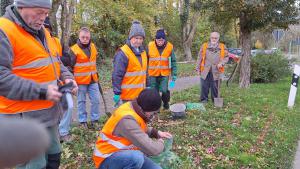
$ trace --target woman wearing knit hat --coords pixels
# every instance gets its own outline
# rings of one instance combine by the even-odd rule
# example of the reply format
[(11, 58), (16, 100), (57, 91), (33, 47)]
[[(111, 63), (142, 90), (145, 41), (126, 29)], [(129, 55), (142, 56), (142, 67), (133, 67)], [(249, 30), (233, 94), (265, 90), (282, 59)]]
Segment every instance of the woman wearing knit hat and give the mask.
[(143, 46), (143, 42), (145, 38), (145, 33), (143, 28), (139, 21), (134, 21), (131, 26), (128, 39), (125, 45), (122, 46), (117, 52), (114, 57), (113, 66), (112, 81), (114, 96), (113, 98), (116, 105), (120, 103), (120, 101), (126, 102), (135, 99), (139, 94), (146, 86), (147, 55)]
[(177, 73), (176, 58), (172, 44), (166, 40), (166, 37), (164, 29), (159, 29), (156, 33), (155, 41), (150, 42), (148, 46), (148, 53), (149, 63), (148, 72), (150, 84), (151, 87), (157, 89), (157, 90), (162, 92), (162, 97), (163, 105), (164, 109), (169, 109), (170, 93), (168, 86), (169, 77), (171, 76), (170, 88), (173, 88), (175, 86), (175, 82), (177, 78)]
[(161, 98), (159, 92), (155, 89), (144, 89), (135, 100), (126, 103), (120, 106), (112, 115), (105, 124), (100, 132), (99, 137), (96, 143), (93, 158), (97, 169), (116, 168), (114, 169), (123, 168), (150, 169), (161, 169), (161, 167), (149, 159), (147, 156), (158, 156), (164, 149), (164, 143), (163, 139), (172, 137), (171, 133), (159, 131), (153, 128), (148, 128), (147, 124), (159, 110), (161, 106)]

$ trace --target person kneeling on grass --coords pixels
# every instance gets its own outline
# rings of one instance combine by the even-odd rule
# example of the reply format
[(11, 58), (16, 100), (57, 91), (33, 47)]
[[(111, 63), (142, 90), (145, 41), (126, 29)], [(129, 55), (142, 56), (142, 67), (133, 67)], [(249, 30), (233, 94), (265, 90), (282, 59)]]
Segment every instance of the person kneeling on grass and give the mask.
[(93, 158), (94, 162), (97, 169), (120, 169), (124, 168), (141, 169), (162, 169), (159, 165), (150, 160), (147, 156), (156, 156), (163, 152), (164, 148), (164, 138), (172, 138), (171, 133), (159, 131), (153, 128), (147, 127), (147, 124), (159, 110), (161, 106), (161, 97), (158, 91), (154, 89), (144, 89), (135, 100), (126, 103), (120, 106), (112, 115), (105, 124), (101, 131), (100, 131), (98, 139), (96, 143)]

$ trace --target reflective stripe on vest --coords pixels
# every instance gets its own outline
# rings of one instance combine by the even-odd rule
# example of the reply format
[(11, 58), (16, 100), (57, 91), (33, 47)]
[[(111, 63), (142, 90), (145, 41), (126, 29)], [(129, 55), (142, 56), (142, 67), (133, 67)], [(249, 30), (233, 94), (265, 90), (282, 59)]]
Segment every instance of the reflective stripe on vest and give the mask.
[(95, 145), (94, 151), (94, 155), (98, 157), (105, 158), (106, 158), (112, 155), (113, 153), (108, 154), (104, 154), (99, 151)]
[(98, 73), (95, 71), (91, 71), (93, 72), (81, 73), (74, 73), (74, 75), (75, 77), (88, 76)]
[(57, 63), (59, 63), (59, 61), (57, 57), (49, 57), (47, 58), (41, 59), (34, 61), (22, 66), (19, 66), (13, 67), (13, 70), (22, 69), (37, 68), (44, 66), (48, 66), (52, 64), (52, 62)]
[[(205, 65), (206, 54), (206, 51), (208, 47), (208, 43), (204, 43), (203, 45), (202, 52), (202, 60), (200, 66), (200, 71), (201, 73), (204, 69)], [(219, 46), (221, 50), (220, 51), (220, 60), (223, 60), (225, 56), (225, 45), (223, 43), (219, 43)], [(224, 66), (219, 68), (219, 72), (224, 73)]]
[(141, 53), (142, 62), (142, 66), (141, 64), (137, 57), (133, 52), (128, 45), (124, 45), (121, 49), (128, 59), (128, 64), (125, 75), (124, 75), (121, 86), (121, 99), (124, 100), (132, 100), (136, 98), (139, 94), (146, 86), (146, 80), (147, 62), (147, 58), (146, 53), (145, 51)]
[(149, 50), (149, 63), (148, 72), (149, 76), (169, 76), (171, 72), (170, 65), (171, 64), (169, 60), (170, 56), (171, 57), (173, 49), (173, 45), (169, 42), (167, 42), (166, 46), (163, 51), (161, 55), (158, 50), (155, 41), (151, 41), (148, 46)]
[(161, 56), (157, 58), (149, 58), (149, 61), (168, 61), (168, 58), (162, 58), (162, 56)]
[(148, 66), (149, 70), (154, 69), (169, 69), (169, 67), (167, 66), (149, 66), (149, 68)]
[(104, 159), (112, 155), (112, 154), (121, 150), (129, 150), (133, 149), (135, 150), (139, 149), (130, 142), (130, 141), (123, 137), (114, 136), (113, 133), (115, 129), (115, 128), (121, 119), (126, 116), (131, 116), (138, 124), (144, 132), (147, 132), (147, 126), (143, 119), (134, 111), (132, 107), (131, 102), (127, 102), (119, 107), (107, 121), (101, 131), (95, 146), (93, 158), (96, 168), (99, 168)]
[[(59, 55), (59, 51), (58, 47), (48, 31), (44, 29), (47, 50), (45, 48), (37, 39), (27, 32), (21, 27), (13, 22), (7, 19), (2, 17), (0, 20), (0, 29), (4, 32), (8, 39), (12, 48), (13, 55), (12, 66), (12, 74), (27, 80), (30, 80), (41, 85), (45, 87), (50, 84), (57, 85), (57, 79), (60, 74), (60, 63), (57, 57)], [(0, 114), (11, 114), (24, 113), (34, 111), (42, 110), (51, 108), (54, 104), (54, 102), (45, 100), (29, 100), (25, 101), (17, 100), (11, 100), (0, 95)]]
[(88, 62), (86, 63), (76, 63), (75, 66), (96, 66), (96, 62)]
[(146, 86), (143, 84), (130, 84), (128, 85), (121, 85), (121, 88), (124, 89), (131, 89), (142, 88)]
[(98, 82), (99, 79), (98, 78), (96, 64), (97, 51), (95, 46), (92, 42), (90, 47), (91, 49), (91, 56), (89, 57), (85, 54), (83, 50), (76, 44), (71, 47), (71, 49), (76, 56), (76, 63), (74, 66), (74, 75), (75, 79), (78, 84), (89, 84), (92, 82), (90, 81)]
[(135, 76), (139, 76), (146, 75), (146, 71), (139, 71), (135, 72), (126, 72), (124, 76), (127, 77)]
[(104, 142), (105, 141), (109, 144), (119, 149), (131, 149), (136, 148), (133, 144), (129, 145), (128, 146), (123, 144), (120, 142), (116, 141), (112, 139), (110, 139), (106, 136), (105, 135), (104, 133), (100, 132), (100, 136), (99, 134), (100, 140), (101, 138)]

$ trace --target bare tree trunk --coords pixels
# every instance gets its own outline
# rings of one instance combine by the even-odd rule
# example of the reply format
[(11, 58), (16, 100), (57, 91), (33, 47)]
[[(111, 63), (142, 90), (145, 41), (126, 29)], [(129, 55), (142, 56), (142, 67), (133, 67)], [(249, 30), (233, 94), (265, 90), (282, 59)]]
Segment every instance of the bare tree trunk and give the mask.
[(193, 60), (191, 50), (192, 44), (197, 27), (198, 21), (200, 17), (200, 11), (195, 11), (195, 13), (193, 15), (191, 21), (190, 19), (190, 23), (187, 22), (184, 26), (183, 24), (183, 47), (186, 60), (189, 61)]
[(251, 59), (250, 61), (251, 51), (251, 31), (244, 25), (246, 25), (245, 22), (247, 22), (245, 15), (242, 15), (240, 18), (240, 39), (242, 50), (241, 66), (240, 73), (239, 86), (242, 88), (246, 88), (250, 87), (250, 65)]
[(71, 0), (68, 2), (67, 0), (63, 0), (62, 5), (62, 16), (61, 20), (62, 32), (62, 45), (64, 50), (68, 50), (69, 48), (69, 42), (71, 31), (72, 19), (75, 9), (76, 4), (76, 0)]
[(51, 24), (51, 25), (53, 29), (52, 34), (53, 32), (56, 37), (58, 34), (58, 27), (57, 20), (56, 16), (58, 9), (62, 2), (62, 0), (53, 0), (51, 12), (50, 12), (49, 16)]

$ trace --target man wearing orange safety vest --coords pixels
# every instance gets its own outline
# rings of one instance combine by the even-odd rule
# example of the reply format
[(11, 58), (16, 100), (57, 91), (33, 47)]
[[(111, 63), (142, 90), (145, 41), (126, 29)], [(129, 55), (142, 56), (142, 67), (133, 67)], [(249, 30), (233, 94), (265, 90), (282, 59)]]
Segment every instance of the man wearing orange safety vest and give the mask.
[(166, 40), (166, 37), (164, 29), (159, 29), (156, 33), (155, 41), (150, 42), (148, 46), (148, 56), (149, 62), (148, 71), (150, 86), (162, 92), (162, 97), (163, 105), (164, 109), (169, 109), (170, 93), (168, 89), (168, 85), (169, 77), (171, 76), (170, 88), (173, 88), (175, 86), (175, 82), (177, 78), (177, 73), (176, 58), (172, 44)]
[(199, 56), (197, 61), (196, 72), (200, 72), (201, 84), (201, 91), (200, 102), (205, 103), (209, 102), (208, 101), (208, 97), (209, 89), (211, 89), (211, 98), (213, 102), (218, 95), (218, 82), (223, 77), (221, 77), (224, 72), (224, 66), (228, 61), (227, 53), (228, 53), (226, 48), (224, 44), (223, 43), (219, 43), (220, 34), (217, 32), (212, 32), (210, 35), (210, 41), (202, 45), (200, 50), (199, 52)]
[[(15, 0), (15, 5), (7, 6), (5, 15), (0, 18), (0, 79), (0, 118), (7, 118), (32, 119), (41, 122), (47, 129), (50, 139), (50, 147), (39, 156), (25, 163), (17, 165), (17, 169), (35, 169), (39, 168), (58, 169), (60, 164), (60, 155), (61, 149), (58, 137), (58, 122), (63, 113), (59, 104), (62, 94), (58, 89), (58, 82), (68, 83), (73, 82), (74, 85), (73, 92), (76, 92), (77, 87), (72, 75), (63, 65), (60, 61), (59, 56), (59, 51), (49, 32), (43, 26), (44, 21), (52, 5), (50, 0)], [(23, 140), (27, 142), (30, 140)]]
[(82, 27), (79, 32), (79, 38), (76, 44), (71, 47), (71, 63), (75, 79), (79, 87), (77, 98), (78, 112), (79, 117), (78, 118), (81, 125), (85, 128), (87, 128), (87, 123), (86, 98), (86, 94), (88, 93), (90, 98), (91, 106), (91, 124), (93, 127), (93, 123), (97, 123), (100, 117), (100, 106), (99, 108), (100, 100), (100, 93), (98, 85), (98, 74), (96, 64), (96, 60), (98, 53), (95, 44), (91, 42), (91, 35), (90, 30), (86, 27)]
[(114, 96), (113, 98), (115, 103), (119, 105), (120, 101), (126, 102), (135, 99), (139, 94), (146, 86), (147, 62), (147, 56), (145, 50), (143, 46), (143, 42), (145, 38), (145, 34), (144, 30), (139, 21), (134, 21), (132, 24), (129, 35), (129, 37), (125, 45), (123, 45), (114, 57), (113, 66), (112, 81)]
[(152, 117), (160, 110), (161, 104), (161, 98), (159, 92), (155, 89), (143, 89), (137, 98), (122, 105), (117, 109), (107, 121), (100, 132), (95, 146), (93, 158), (95, 165), (97, 169), (119, 169), (123, 168), (146, 169), (160, 169), (162, 168), (146, 156), (158, 156), (164, 149), (164, 137), (169, 139), (173, 136), (167, 132), (163, 132), (147, 126), (147, 122), (151, 121)]

